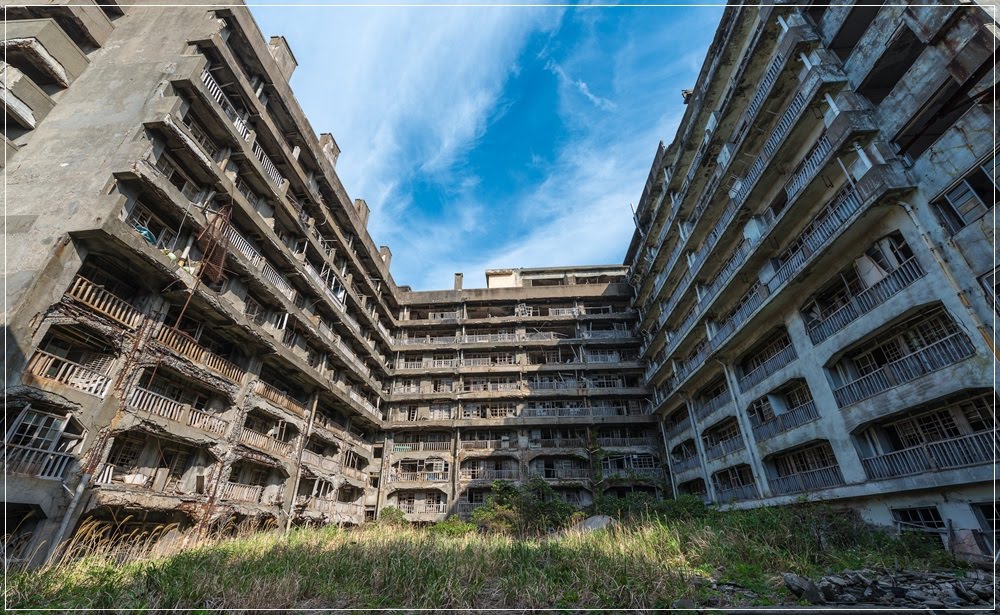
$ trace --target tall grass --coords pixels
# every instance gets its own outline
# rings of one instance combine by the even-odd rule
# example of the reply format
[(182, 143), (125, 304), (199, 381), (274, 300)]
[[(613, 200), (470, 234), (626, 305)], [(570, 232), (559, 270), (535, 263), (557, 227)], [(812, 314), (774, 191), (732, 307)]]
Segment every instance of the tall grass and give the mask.
[(575, 532), (525, 539), (494, 534), (434, 532), (418, 528), (371, 525), (349, 531), (335, 528), (297, 529), (286, 536), (276, 532), (257, 532), (233, 538), (212, 537), (202, 544), (168, 555), (150, 552), (143, 558), (125, 562), (112, 551), (98, 551), (80, 559), (62, 561), (35, 571), (16, 571), (8, 576), (7, 603), (13, 608), (345, 608), (544, 608), (548, 607), (643, 608), (669, 607), (676, 599), (687, 597), (703, 603), (712, 592), (709, 585), (691, 582), (696, 577), (735, 583), (758, 592), (763, 604), (793, 601), (776, 580), (785, 570), (808, 574), (864, 567), (935, 569), (955, 567), (941, 547), (899, 538), (853, 523), (782, 509), (764, 509), (676, 519), (648, 516), (621, 523), (607, 531)]

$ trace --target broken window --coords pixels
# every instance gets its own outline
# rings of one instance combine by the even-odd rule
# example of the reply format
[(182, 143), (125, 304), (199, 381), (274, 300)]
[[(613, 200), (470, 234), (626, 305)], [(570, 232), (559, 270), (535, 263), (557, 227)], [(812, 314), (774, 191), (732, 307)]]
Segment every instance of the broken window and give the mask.
[(891, 509), (892, 514), (898, 528), (902, 530), (935, 530), (944, 529), (946, 526), (936, 507), (915, 507), (911, 508)]
[(932, 203), (942, 223), (951, 233), (955, 233), (983, 216), (1000, 195), (1000, 186), (997, 179), (997, 165), (999, 157), (995, 155), (978, 165), (954, 186), (950, 188), (938, 199)]

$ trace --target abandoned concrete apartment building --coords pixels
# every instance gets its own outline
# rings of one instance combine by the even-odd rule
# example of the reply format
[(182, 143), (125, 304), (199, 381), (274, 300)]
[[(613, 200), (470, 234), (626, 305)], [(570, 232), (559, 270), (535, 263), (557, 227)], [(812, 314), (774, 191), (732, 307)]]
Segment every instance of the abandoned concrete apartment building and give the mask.
[(436, 521), (480, 506), (495, 479), (544, 478), (565, 500), (585, 505), (601, 494), (693, 494), (721, 506), (746, 507), (819, 499), (853, 507), (873, 522), (938, 533), (951, 548), (973, 556), (991, 553), (996, 510), (992, 494), (995, 449), (993, 215), (997, 184), (992, 125), (996, 25), (983, 7), (967, 6), (727, 6), (694, 89), (684, 92), (685, 114), (673, 143), (659, 146), (635, 215), (636, 230), (623, 265), (487, 271), (486, 289), (463, 289), (415, 292), (392, 281), (389, 248), (372, 244), (364, 200), (351, 201), (335, 172), (339, 148), (330, 134), (315, 135), (288, 86), (297, 61), (282, 37), (263, 38), (247, 9), (50, 3), (7, 10), (5, 46), (7, 315), (5, 476), (8, 542), (27, 554), (43, 550), (87, 519), (206, 528), (240, 520), (359, 524), (394, 505), (415, 521)]

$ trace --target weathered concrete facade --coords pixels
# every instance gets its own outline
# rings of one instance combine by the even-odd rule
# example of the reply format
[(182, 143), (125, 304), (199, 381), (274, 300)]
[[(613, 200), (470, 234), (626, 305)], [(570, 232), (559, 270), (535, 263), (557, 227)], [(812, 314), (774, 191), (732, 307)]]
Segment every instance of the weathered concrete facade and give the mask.
[(674, 141), (657, 153), (637, 215), (638, 228), (628, 252), (644, 341), (643, 349), (675, 492), (700, 494), (706, 501), (742, 506), (775, 505), (805, 499), (830, 500), (860, 508), (872, 521), (941, 534), (955, 550), (979, 558), (993, 550), (995, 446), (994, 209), (997, 187), (992, 127), (996, 24), (979, 6), (871, 6), (728, 7)]
[(871, 521), (939, 532), (958, 551), (977, 556), (989, 549), (994, 463), (994, 211), (996, 180), (992, 133), (995, 23), (977, 6), (730, 6), (726, 11), (674, 142), (658, 150), (636, 214), (637, 229), (623, 265), (488, 271), (486, 288), (415, 292), (392, 281), (389, 248), (375, 246), (366, 229), (368, 206), (348, 197), (334, 170), (340, 150), (330, 134), (316, 136), (287, 85), (298, 61), (281, 36), (266, 41), (243, 8), (68, 5), (8, 9), (5, 65), (7, 209), (6, 518), (22, 557), (40, 553), (86, 518), (207, 528), (235, 521), (360, 523), (392, 504), (418, 522), (467, 513), (483, 501), (493, 479), (544, 478), (566, 499), (586, 505), (603, 493), (693, 493), (724, 506), (758, 506), (821, 498), (860, 508)]

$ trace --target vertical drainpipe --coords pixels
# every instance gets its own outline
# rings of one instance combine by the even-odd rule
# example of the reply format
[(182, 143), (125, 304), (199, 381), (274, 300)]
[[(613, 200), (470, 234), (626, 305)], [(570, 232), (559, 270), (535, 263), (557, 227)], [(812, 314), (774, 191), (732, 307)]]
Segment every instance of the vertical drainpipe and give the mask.
[(61, 543), (68, 529), (70, 523), (80, 502), (91, 477), (91, 474), (86, 473), (82, 475), (81, 479), (73, 493), (73, 497), (69, 505), (55, 536), (53, 536), (49, 551), (46, 558), (46, 563), (52, 563), (61, 551), (63, 546)]
[(756, 446), (756, 442), (752, 438), (752, 429), (748, 429), (749, 421), (740, 406), (736, 393), (738, 382), (730, 366), (723, 362), (715, 359), (722, 366), (734, 405), (735, 417), (739, 426), (751, 463), (751, 467), (760, 467), (760, 482), (757, 486), (759, 501), (770, 497), (767, 473), (762, 460), (759, 456), (759, 451)]
[(312, 394), (311, 409), (306, 431), (302, 436), (301, 444), (298, 448), (296, 459), (296, 467), (295, 474), (292, 486), (292, 490), (288, 506), (285, 534), (288, 534), (291, 528), (293, 513), (302, 471), (302, 459), (304, 448), (308, 439), (311, 434), (315, 415), (317, 410), (319, 392), (318, 389)]
[(663, 423), (657, 415), (657, 422), (659, 426), (665, 454), (665, 457), (667, 462), (668, 478), (670, 486), (674, 499), (678, 497), (676, 484), (675, 483), (668, 441)]

